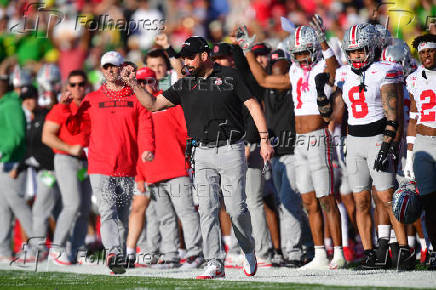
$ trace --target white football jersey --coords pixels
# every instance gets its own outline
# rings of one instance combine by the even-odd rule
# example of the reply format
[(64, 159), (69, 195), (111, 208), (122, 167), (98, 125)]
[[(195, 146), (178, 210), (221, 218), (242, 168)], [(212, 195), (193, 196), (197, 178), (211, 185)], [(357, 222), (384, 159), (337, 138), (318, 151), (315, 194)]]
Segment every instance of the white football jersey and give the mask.
[(417, 124), (422, 124), (428, 127), (436, 128), (436, 72), (426, 70), (421, 64), (417, 70), (408, 76), (406, 80), (407, 88), (410, 94), (412, 94), (416, 103), (416, 107), (419, 115), (417, 122)]
[[(310, 71), (305, 71), (295, 64), (291, 65), (289, 72), (290, 81), (292, 89), (292, 95), (294, 103), (295, 112), (295, 116), (316, 115), (320, 114), (318, 109), (317, 100), (317, 94), (315, 80), (316, 75), (323, 72), (326, 66), (325, 60), (321, 59), (314, 65)], [(326, 85), (325, 88), (325, 92), (328, 99), (331, 93), (331, 88)]]
[(370, 65), (368, 69), (363, 72), (363, 82), (366, 88), (362, 90), (359, 86), (361, 82), (359, 75), (353, 72), (350, 65), (343, 66), (337, 69), (336, 74), (335, 85), (342, 90), (342, 97), (347, 107), (348, 113), (348, 125), (363, 125), (378, 121), (385, 117), (381, 97), (381, 87), (386, 84), (401, 82), (403, 81), (403, 73), (399, 66), (388, 62), (379, 61)]

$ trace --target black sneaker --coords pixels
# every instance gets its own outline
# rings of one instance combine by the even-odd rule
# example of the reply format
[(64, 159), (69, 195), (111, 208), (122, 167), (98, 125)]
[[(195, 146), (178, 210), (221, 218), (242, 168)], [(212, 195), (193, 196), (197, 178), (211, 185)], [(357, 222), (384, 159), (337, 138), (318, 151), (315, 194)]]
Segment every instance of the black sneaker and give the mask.
[(370, 250), (365, 250), (364, 253), (364, 257), (361, 262), (356, 268), (356, 270), (372, 270), (383, 269), (383, 268), (376, 264), (376, 251), (372, 249)]
[(398, 259), (399, 255), (399, 251), (400, 247), (398, 242), (394, 242), (396, 243), (391, 243), (389, 244), (391, 253), (392, 269), (397, 269)]
[(389, 240), (385, 239), (378, 239), (378, 246), (375, 251), (376, 255), (376, 267), (377, 265), (379, 269), (387, 269), (391, 267), (392, 266), (392, 262), (391, 258), (389, 254), (389, 243), (388, 245)]
[(124, 264), (121, 257), (118, 255), (114, 253), (109, 253), (106, 260), (106, 264), (113, 273), (117, 275), (120, 274), (124, 274), (126, 271)]
[(428, 255), (428, 260), (426, 264), (427, 266), (427, 270), (436, 270), (436, 251), (434, 250), (432, 251), (428, 250), (427, 257)]
[(407, 246), (401, 246), (399, 249), (398, 260), (396, 269), (401, 271), (408, 270), (414, 270), (416, 265), (416, 250), (412, 249)]

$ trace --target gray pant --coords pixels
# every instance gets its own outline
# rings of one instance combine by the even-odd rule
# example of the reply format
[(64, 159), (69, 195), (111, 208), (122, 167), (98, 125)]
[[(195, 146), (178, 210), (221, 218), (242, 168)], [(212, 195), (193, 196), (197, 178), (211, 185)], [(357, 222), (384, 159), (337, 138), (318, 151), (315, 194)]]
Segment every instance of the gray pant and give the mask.
[(101, 224), (100, 231), (103, 244), (106, 249), (109, 253), (121, 254), (125, 253), (126, 242), (128, 231), (129, 211), (134, 188), (134, 178), (130, 177), (114, 177), (98, 174), (91, 174), (90, 177), (93, 193), (95, 194), (97, 201)]
[(45, 184), (42, 180), (42, 176), (44, 171), (39, 171), (36, 176), (37, 184), (37, 189), (36, 198), (32, 208), (32, 213), (33, 235), (32, 244), (42, 249), (46, 248), (41, 244), (44, 244), (48, 229), (48, 221), (53, 212), (55, 204), (59, 197), (59, 189), (57, 183), (56, 183), (51, 187)]
[[(145, 225), (138, 240), (137, 244), (141, 249), (142, 253), (160, 253), (161, 233), (159, 219), (157, 215), (156, 208), (156, 200), (151, 199), (149, 204), (146, 210), (145, 217)], [(174, 217), (172, 228), (174, 228), (174, 231), (177, 231), (176, 219)]]
[(153, 196), (156, 200), (156, 211), (160, 221), (160, 226), (162, 238), (161, 251), (164, 255), (164, 259), (169, 260), (175, 260), (178, 256), (178, 227), (174, 228), (175, 213), (181, 221), (186, 245), (187, 257), (197, 256), (202, 253), (199, 217), (197, 212), (193, 204), (192, 193), (192, 184), (188, 177), (179, 177), (155, 184), (149, 186)]
[(92, 193), (88, 177), (83, 181), (78, 180), (78, 171), (83, 168), (86, 168), (86, 163), (74, 157), (60, 154), (56, 154), (54, 158), (54, 166), (61, 195), (62, 203), (62, 209), (57, 221), (57, 225), (54, 235), (53, 243), (57, 246), (64, 247), (68, 238), (71, 238), (72, 246), (73, 255), (81, 245), (82, 246), (88, 230), (89, 215), (91, 203), (91, 195)]
[(246, 202), (250, 212), (254, 238), (255, 242), (255, 250), (257, 257), (266, 258), (268, 254), (268, 250), (271, 242), (267, 225), (263, 202), (263, 193), (265, 180), (262, 174), (263, 160), (260, 154), (260, 147), (256, 144), (250, 144), (250, 155), (247, 161), (248, 165), (246, 176), (246, 194), (247, 198)]
[(284, 254), (291, 260), (300, 260), (302, 253), (301, 249), (302, 237), (302, 217), (303, 215), (301, 197), (296, 188), (295, 175), (295, 159), (294, 155), (285, 155), (272, 158), (272, 176), (275, 187), (277, 191), (279, 205), (278, 209), (280, 221), (281, 242)]
[(0, 256), (11, 256), (12, 252), (10, 247), (13, 216), (19, 219), (21, 225), (28, 236), (32, 236), (32, 215), (30, 207), (26, 203), (24, 198), (26, 175), (22, 173), (15, 179), (11, 179), (8, 174), (12, 167), (12, 163), (0, 163), (0, 200), (1, 198), (0, 207)]
[(209, 260), (214, 259), (223, 261), (225, 257), (225, 252), (221, 240), (221, 232), (219, 221), (220, 202), (219, 200), (221, 188), (226, 209), (230, 216), (234, 232), (237, 238), (239, 245), (244, 253), (252, 253), (254, 250), (254, 240), (252, 236), (252, 230), (250, 213), (247, 207), (245, 190), (246, 174), (247, 167), (245, 157), (243, 141), (236, 144), (222, 146), (215, 148), (210, 148), (201, 146), (196, 148), (194, 159), (195, 163), (195, 188), (198, 195), (200, 220), (203, 240), (205, 259)]

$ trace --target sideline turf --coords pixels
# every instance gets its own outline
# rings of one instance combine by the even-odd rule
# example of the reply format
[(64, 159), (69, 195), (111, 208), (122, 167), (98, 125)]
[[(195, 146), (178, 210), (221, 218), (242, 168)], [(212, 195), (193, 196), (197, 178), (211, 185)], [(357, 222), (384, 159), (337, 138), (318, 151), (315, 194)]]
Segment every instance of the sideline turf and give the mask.
[[(282, 283), (266, 282), (241, 282), (217, 280), (209, 281), (199, 281), (191, 279), (178, 279), (130, 276), (112, 276), (80, 274), (53, 272), (34, 272), (18, 270), (10, 271), (0, 270), (0, 289), (41, 289), (103, 289), (107, 290), (114, 289), (194, 289), (291, 289), (308, 289), (312, 290), (331, 289), (357, 289), (361, 290), (376, 289), (390, 289), (381, 287), (351, 287), (329, 286), (310, 284)], [(400, 288), (404, 290), (409, 288)]]

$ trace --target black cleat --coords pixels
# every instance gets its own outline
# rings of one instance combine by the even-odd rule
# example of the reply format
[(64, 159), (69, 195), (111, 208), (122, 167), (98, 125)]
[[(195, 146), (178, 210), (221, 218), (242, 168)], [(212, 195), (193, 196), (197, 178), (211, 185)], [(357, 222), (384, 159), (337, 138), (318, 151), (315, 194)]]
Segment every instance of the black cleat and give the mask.
[(390, 242), (386, 239), (378, 239), (378, 246), (375, 251), (376, 253), (376, 260), (375, 264), (378, 268), (379, 269), (387, 269), (391, 267), (392, 263), (391, 257), (389, 255), (389, 246), (388, 242)]
[(398, 260), (399, 256), (399, 251), (400, 247), (398, 242), (394, 242), (389, 244), (390, 247), (392, 264), (392, 269), (397, 269)]
[(376, 263), (376, 254), (375, 250), (371, 249), (372, 250), (365, 250), (364, 253), (364, 257), (361, 262), (356, 268), (356, 270), (372, 270), (381, 269)]
[(120, 274), (124, 274), (126, 271), (125, 267), (123, 264), (123, 262), (118, 255), (114, 253), (110, 253), (107, 257), (106, 262), (106, 264), (113, 273), (117, 275)]
[(135, 268), (136, 259), (136, 255), (134, 254), (128, 254), (126, 259), (125, 268), (131, 269)]
[(282, 252), (281, 249), (272, 249), (271, 254), (271, 262), (273, 267), (282, 267), (285, 262), (285, 260)]
[(416, 253), (415, 249), (412, 249), (407, 246), (401, 246), (399, 249), (398, 260), (396, 269), (400, 271), (410, 270), (414, 270), (416, 265)]

